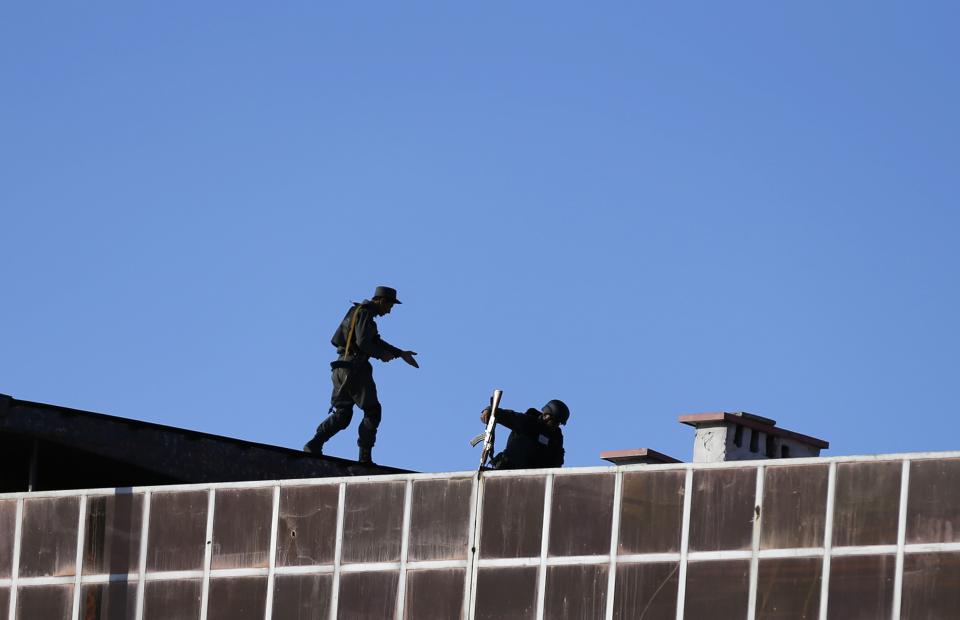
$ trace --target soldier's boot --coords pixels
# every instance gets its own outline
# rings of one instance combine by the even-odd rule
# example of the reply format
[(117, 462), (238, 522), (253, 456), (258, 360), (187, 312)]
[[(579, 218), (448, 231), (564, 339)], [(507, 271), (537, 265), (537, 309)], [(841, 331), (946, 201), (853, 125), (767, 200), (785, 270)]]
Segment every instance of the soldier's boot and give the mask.
[(372, 464), (372, 448), (368, 447), (360, 447), (358, 461), (365, 464)]
[(303, 448), (303, 451), (309, 453), (316, 455), (322, 455), (323, 451), (324, 441), (320, 440), (318, 436), (314, 436), (311, 440), (306, 443)]

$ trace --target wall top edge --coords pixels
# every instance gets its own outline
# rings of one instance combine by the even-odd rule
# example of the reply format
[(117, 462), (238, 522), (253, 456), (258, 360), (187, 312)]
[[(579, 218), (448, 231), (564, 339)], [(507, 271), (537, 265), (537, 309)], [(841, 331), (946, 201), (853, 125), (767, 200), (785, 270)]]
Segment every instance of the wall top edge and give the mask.
[[(852, 463), (960, 458), (960, 451), (944, 451), (940, 452), (923, 452), (780, 459), (766, 459), (705, 463), (642, 464), (501, 471), (487, 471), (482, 474), (486, 478), (544, 476), (550, 475), (557, 476), (626, 472), (649, 472), (654, 471), (773, 467), (839, 463)], [(34, 492), (0, 493), (0, 500), (91, 495), (92, 496), (191, 491), (202, 490), (272, 488), (278, 486), (283, 488), (312, 485), (338, 485), (344, 483), (356, 484), (456, 479), (472, 480), (477, 478), (477, 471), (450, 472), (297, 479), (215, 483), (205, 483), (132, 487), (42, 491)]]

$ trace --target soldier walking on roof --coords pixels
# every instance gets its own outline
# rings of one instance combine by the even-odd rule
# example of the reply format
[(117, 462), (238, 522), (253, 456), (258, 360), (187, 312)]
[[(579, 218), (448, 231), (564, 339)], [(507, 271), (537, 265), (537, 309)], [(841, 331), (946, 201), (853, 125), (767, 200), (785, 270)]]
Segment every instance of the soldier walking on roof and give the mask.
[(333, 388), (329, 415), (318, 427), (315, 435), (304, 447), (304, 451), (321, 455), (323, 446), (330, 438), (350, 424), (355, 404), (365, 413), (358, 430), (359, 462), (372, 463), (372, 449), (375, 443), (382, 410), (378, 397), (369, 359), (375, 358), (385, 362), (400, 358), (413, 367), (419, 368), (413, 351), (402, 350), (384, 341), (380, 336), (374, 318), (389, 314), (393, 306), (400, 303), (395, 289), (384, 286), (378, 286), (372, 299), (353, 304), (342, 320), (331, 340), (338, 353), (338, 360), (331, 363)]

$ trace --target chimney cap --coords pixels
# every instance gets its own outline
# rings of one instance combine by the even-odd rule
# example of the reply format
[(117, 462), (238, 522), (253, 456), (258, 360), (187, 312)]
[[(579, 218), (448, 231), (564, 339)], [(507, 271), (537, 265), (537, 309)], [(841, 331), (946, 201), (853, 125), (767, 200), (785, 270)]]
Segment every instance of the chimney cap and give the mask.
[(776, 421), (744, 412), (731, 413), (727, 412), (714, 412), (710, 413), (688, 414), (679, 416), (678, 421), (691, 426), (710, 425), (714, 426), (724, 422), (736, 424), (761, 431), (769, 434), (791, 439), (823, 449), (829, 449), (829, 442), (821, 439), (799, 433), (775, 426)]
[(605, 451), (600, 454), (601, 459), (606, 460), (617, 465), (640, 464), (660, 464), (683, 463), (679, 460), (657, 451), (649, 448), (634, 449)]

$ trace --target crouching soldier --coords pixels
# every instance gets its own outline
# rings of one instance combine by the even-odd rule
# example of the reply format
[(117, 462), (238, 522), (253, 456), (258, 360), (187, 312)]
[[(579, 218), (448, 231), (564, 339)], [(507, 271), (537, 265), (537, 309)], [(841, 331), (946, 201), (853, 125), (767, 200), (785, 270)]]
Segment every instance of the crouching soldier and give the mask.
[[(509, 469), (542, 468), (562, 467), (564, 460), (563, 433), (559, 427), (567, 423), (570, 413), (568, 408), (561, 400), (551, 400), (539, 410), (532, 408), (523, 413), (498, 408), (495, 422), (511, 430), (505, 449), (491, 459), (492, 468), (500, 470)], [(482, 411), (480, 419), (485, 425), (489, 421), (490, 407)]]

